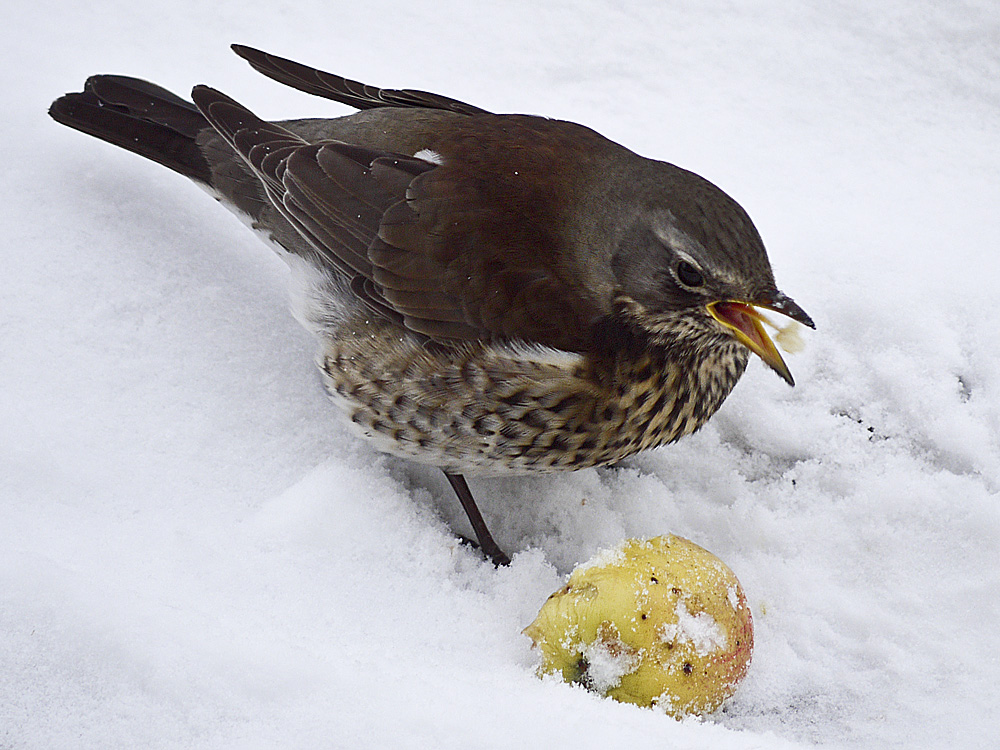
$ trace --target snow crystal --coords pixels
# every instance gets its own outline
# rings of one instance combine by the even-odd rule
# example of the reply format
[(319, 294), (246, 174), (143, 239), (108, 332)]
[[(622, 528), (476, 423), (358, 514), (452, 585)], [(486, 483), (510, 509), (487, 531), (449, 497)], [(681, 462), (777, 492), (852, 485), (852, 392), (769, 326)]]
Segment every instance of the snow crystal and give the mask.
[(594, 640), (589, 644), (581, 644), (580, 653), (586, 664), (584, 681), (588, 688), (603, 694), (620, 685), (621, 678), (637, 669), (641, 662), (641, 653), (623, 643), (617, 630), (608, 623), (602, 623)]
[(619, 565), (625, 561), (625, 553), (624, 548), (626, 543), (623, 539), (622, 543), (615, 547), (602, 549), (597, 552), (589, 559), (578, 564), (574, 569), (574, 573), (582, 573), (593, 568), (600, 568)]
[(732, 610), (737, 610), (739, 607), (739, 598), (737, 590), (735, 586), (729, 585), (731, 586), (727, 586), (727, 601)]
[(691, 643), (694, 647), (699, 656), (708, 656), (716, 651), (727, 647), (727, 640), (725, 632), (712, 616), (705, 612), (692, 613), (682, 598), (677, 603), (675, 610), (676, 622), (667, 624), (660, 627), (658, 634), (661, 640), (667, 643)]

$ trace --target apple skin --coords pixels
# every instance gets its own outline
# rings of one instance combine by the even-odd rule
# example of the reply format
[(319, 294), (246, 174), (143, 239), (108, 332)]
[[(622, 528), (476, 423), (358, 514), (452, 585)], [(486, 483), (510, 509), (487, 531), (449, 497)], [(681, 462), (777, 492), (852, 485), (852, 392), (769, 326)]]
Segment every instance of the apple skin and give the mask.
[(658, 708), (673, 716), (703, 715), (714, 711), (734, 692), (749, 668), (753, 645), (753, 619), (743, 589), (733, 572), (716, 556), (685, 538), (668, 535), (646, 540), (627, 540), (615, 550), (604, 551), (574, 570), (565, 586), (547, 599), (535, 620), (524, 631), (541, 655), (539, 675), (559, 674), (568, 682), (576, 683), (621, 702)]

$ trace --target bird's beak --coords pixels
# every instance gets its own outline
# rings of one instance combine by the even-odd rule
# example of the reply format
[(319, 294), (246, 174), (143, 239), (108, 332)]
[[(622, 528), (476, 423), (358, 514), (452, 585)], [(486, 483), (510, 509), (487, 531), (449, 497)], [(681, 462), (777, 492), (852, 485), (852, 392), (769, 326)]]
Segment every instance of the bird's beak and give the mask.
[(763, 322), (769, 322), (755, 307), (760, 307), (772, 310), (810, 327), (815, 328), (814, 321), (793, 301), (779, 292), (765, 301), (757, 302), (753, 305), (735, 300), (712, 302), (706, 306), (710, 315), (727, 329), (740, 342), (756, 354), (781, 377), (790, 385), (794, 386), (794, 380), (788, 368), (773, 342), (763, 327)]

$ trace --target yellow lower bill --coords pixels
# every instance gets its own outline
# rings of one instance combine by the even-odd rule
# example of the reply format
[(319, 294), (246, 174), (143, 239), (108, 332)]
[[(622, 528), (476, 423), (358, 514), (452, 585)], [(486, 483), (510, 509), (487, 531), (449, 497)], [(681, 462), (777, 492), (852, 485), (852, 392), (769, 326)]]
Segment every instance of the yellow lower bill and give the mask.
[(790, 385), (794, 385), (794, 379), (775, 345), (763, 327), (763, 322), (769, 322), (762, 314), (751, 305), (737, 301), (717, 301), (709, 304), (707, 308), (712, 317), (729, 330), (736, 339), (759, 357)]

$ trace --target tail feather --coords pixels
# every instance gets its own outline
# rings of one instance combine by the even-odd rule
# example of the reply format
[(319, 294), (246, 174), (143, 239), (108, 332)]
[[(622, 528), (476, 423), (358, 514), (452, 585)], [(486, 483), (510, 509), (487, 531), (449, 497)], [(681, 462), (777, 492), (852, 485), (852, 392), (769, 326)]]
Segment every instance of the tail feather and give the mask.
[(140, 79), (108, 75), (89, 78), (83, 92), (67, 94), (55, 101), (49, 109), (50, 116), (58, 122), (145, 157), (192, 179), (210, 185), (211, 169), (196, 141), (198, 133), (210, 126), (195, 106), (166, 90)]
[(171, 128), (180, 134), (194, 139), (208, 124), (194, 103), (186, 100), (163, 88), (144, 80), (118, 75), (91, 76), (85, 84), (85, 90), (94, 93), (104, 104), (125, 107), (132, 114)]
[(365, 84), (317, 69), (243, 45), (233, 44), (231, 48), (259, 72), (279, 82), (304, 92), (336, 101), (361, 110), (384, 107), (409, 107), (444, 110), (470, 115), (487, 113), (487, 111), (470, 104), (429, 92), (407, 89), (383, 89)]

